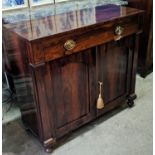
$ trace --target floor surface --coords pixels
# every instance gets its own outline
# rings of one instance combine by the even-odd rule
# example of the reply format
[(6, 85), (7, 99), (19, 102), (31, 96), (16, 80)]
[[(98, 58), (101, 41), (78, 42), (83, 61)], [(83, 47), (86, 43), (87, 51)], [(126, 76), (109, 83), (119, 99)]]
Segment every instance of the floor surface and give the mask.
[[(136, 93), (138, 97), (135, 101), (135, 105), (133, 108), (129, 108), (126, 106), (115, 110), (105, 115), (96, 121), (89, 124), (75, 131), (71, 134), (62, 139), (55, 148), (52, 155), (152, 155), (153, 153), (153, 90), (153, 74), (151, 74), (144, 79), (138, 76), (137, 77), (136, 89)], [(19, 118), (12, 121), (3, 125), (3, 155), (46, 155), (40, 144), (35, 137), (33, 137), (31, 133), (25, 131)]]

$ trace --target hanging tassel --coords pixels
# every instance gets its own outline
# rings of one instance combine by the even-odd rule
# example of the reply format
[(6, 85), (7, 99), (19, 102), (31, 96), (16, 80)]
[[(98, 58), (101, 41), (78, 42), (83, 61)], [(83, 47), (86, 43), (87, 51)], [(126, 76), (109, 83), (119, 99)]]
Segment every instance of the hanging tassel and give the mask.
[(97, 100), (97, 109), (103, 109), (105, 104), (104, 103), (101, 93), (102, 84), (104, 83), (100, 82), (99, 83), (100, 87), (99, 92), (99, 96)]

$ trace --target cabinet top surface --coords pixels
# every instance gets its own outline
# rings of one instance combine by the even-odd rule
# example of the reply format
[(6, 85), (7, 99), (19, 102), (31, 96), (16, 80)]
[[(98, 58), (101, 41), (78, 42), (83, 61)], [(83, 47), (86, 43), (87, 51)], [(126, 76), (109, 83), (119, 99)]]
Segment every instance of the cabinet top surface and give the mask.
[(4, 27), (16, 33), (23, 38), (24, 38), (29, 41), (36, 40), (42, 38), (48, 37), (49, 36), (53, 36), (65, 33), (71, 31), (75, 31), (78, 29), (85, 30), (85, 28), (91, 27), (92, 29), (98, 24), (102, 24), (105, 22), (111, 21), (117, 19), (122, 19), (120, 18), (131, 16), (142, 12), (143, 11), (137, 9), (121, 6), (110, 4), (109, 5), (93, 6), (86, 8), (81, 9), (77, 9), (61, 13), (50, 13), (52, 14), (46, 16), (42, 16), (41, 12), (37, 12), (37, 10), (31, 17), (29, 13), (28, 15), (29, 15), (27, 19), (22, 21), (17, 21), (17, 22), (4, 24)]

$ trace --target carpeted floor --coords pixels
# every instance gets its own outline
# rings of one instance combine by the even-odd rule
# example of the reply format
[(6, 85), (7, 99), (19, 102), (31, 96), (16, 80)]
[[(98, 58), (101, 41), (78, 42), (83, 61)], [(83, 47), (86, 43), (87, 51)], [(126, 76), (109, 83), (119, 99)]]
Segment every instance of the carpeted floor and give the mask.
[[(129, 108), (126, 106), (115, 110), (107, 114), (96, 121), (89, 124), (77, 130), (71, 134), (60, 140), (58, 144), (53, 151), (53, 155), (152, 155), (153, 153), (153, 74), (150, 74), (145, 80), (137, 75), (136, 92), (138, 97), (135, 101), (135, 105), (133, 108)], [(24, 131), (20, 118), (9, 123), (3, 125), (3, 155), (44, 155), (48, 154), (44, 152), (40, 144), (35, 137), (33, 137), (31, 133)]]

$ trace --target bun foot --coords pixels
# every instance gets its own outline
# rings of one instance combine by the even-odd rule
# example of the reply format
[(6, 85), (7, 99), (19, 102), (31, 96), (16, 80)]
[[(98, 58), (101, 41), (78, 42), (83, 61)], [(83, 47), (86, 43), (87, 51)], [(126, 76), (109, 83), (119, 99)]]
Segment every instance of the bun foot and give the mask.
[(53, 151), (52, 147), (47, 147), (49, 148), (45, 148), (45, 152), (48, 153), (52, 153)]
[(134, 105), (134, 101), (137, 97), (138, 96), (134, 93), (132, 94), (130, 94), (127, 98), (127, 104), (129, 107), (133, 107)]
[(129, 107), (133, 107), (134, 105), (134, 99), (130, 97), (127, 99), (127, 104)]
[(52, 153), (53, 151), (53, 146), (56, 141), (54, 140), (56, 139), (50, 138), (48, 139), (45, 141), (44, 141), (43, 145), (44, 143), (43, 147), (44, 145), (44, 149), (46, 153)]
[(134, 105), (134, 101), (130, 100), (132, 101), (127, 101), (127, 103), (129, 107), (133, 107)]

